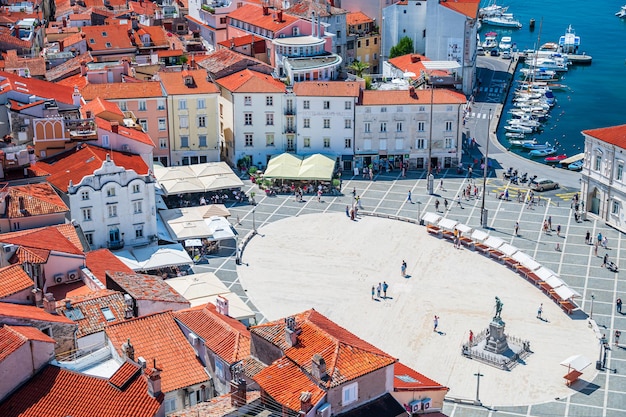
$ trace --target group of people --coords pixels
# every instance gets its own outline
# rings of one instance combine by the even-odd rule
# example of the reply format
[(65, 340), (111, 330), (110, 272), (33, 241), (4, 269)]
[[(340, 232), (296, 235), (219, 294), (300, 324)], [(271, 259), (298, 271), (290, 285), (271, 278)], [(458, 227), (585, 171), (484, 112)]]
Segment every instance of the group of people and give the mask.
[[(385, 280), (381, 283), (379, 282), (377, 286), (373, 285), (371, 289), (371, 294), (372, 300), (378, 299), (381, 298), (386, 299), (387, 297), (387, 291), (389, 287)], [(382, 293), (382, 298), (381, 295), (381, 291)]]

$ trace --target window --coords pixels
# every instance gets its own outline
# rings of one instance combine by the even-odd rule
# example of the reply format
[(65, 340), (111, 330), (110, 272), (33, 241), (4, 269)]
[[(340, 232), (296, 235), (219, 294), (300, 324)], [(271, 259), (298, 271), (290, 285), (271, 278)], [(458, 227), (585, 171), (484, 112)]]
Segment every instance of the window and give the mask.
[(330, 119), (323, 119), (323, 126), (325, 129), (329, 129), (330, 127)]
[(426, 108), (425, 106), (419, 106), (419, 107), (418, 111), (421, 112), (425, 112)]
[(401, 122), (397, 122), (396, 125), (396, 131), (398, 132), (402, 132), (403, 130), (403, 123)]
[(453, 139), (451, 138), (445, 138), (445, 148), (448, 149), (452, 148), (453, 146)]
[(135, 231), (135, 237), (136, 239), (140, 239), (144, 237), (143, 226), (144, 225), (139, 225), (141, 226), (136, 226)]
[(425, 122), (418, 122), (417, 125), (417, 130), (421, 132), (424, 132), (425, 130)]
[(227, 18), (223, 17), (221, 18), (220, 19), (220, 24), (226, 24), (227, 22)]
[(89, 191), (82, 191), (81, 194), (81, 199), (84, 200), (89, 200)]
[(206, 107), (206, 102), (204, 98), (200, 98), (198, 99), (197, 100), (197, 109), (205, 109)]
[(253, 145), (253, 134), (249, 133), (245, 134), (245, 146), (248, 147), (252, 147)]
[(370, 133), (371, 131), (371, 123), (369, 122), (365, 122), (364, 125), (364, 132), (366, 133)]
[(452, 131), (452, 129), (453, 123), (451, 121), (447, 121), (445, 124), (445, 131)]
[(158, 99), (157, 102), (157, 110), (165, 110), (165, 100), (161, 99)]
[(176, 399), (175, 397), (173, 398), (165, 399), (163, 400), (164, 408), (164, 413), (167, 414), (174, 412), (176, 409)]
[(387, 139), (380, 139), (379, 142), (379, 150), (387, 150)]
[(303, 108), (306, 109), (310, 109), (310, 101), (308, 100), (304, 100), (303, 103)]
[(200, 135), (198, 136), (199, 142), (199, 147), (207, 147), (207, 135)]
[(613, 214), (617, 214), (619, 213), (619, 209), (620, 203), (618, 202), (620, 201), (614, 200), (612, 202), (612, 208), (611, 213)]
[(189, 146), (189, 137), (187, 136), (181, 136), (180, 139), (181, 143), (181, 147), (184, 148), (188, 148)]
[(145, 112), (147, 110), (146, 105), (146, 101), (144, 100), (139, 100), (138, 105), (138, 110), (141, 111)]
[(188, 118), (187, 116), (179, 116), (179, 127), (181, 128), (185, 128), (185, 129), (189, 127), (189, 123)]
[(425, 139), (421, 138), (417, 139), (416, 138), (416, 142), (415, 147), (418, 149), (425, 149)]
[(621, 162), (620, 164), (618, 164), (616, 172), (616, 180), (621, 181), (623, 176), (623, 170), (624, 166)]
[(161, 131), (166, 131), (167, 129), (166, 123), (166, 119), (164, 118), (159, 118), (158, 121), (158, 130)]
[(245, 96), (244, 99), (244, 105), (247, 106), (251, 106), (251, 96)]
[(375, 46), (377, 43), (377, 39), (375, 36), (374, 39), (373, 38), (374, 41)]
[(266, 106), (273, 106), (273, 97), (271, 96), (266, 96)]
[(266, 146), (268, 147), (272, 147), (275, 145), (274, 142), (274, 134), (266, 134)]
[(140, 185), (138, 184), (133, 184), (132, 191), (132, 192), (136, 194), (136, 193), (140, 193)]
[(225, 378), (225, 374), (224, 365), (220, 360), (216, 359), (215, 362), (215, 371), (216, 375), (219, 379), (223, 381)]
[(159, 145), (160, 149), (167, 149), (168, 142), (167, 138), (159, 138)]
[(186, 110), (187, 108), (187, 106), (186, 99), (179, 99), (178, 104), (178, 109), (181, 110)]
[(380, 113), (385, 113), (387, 112), (387, 108), (385, 107), (381, 107), (380, 111), (382, 112)]
[(110, 42), (106, 42), (105, 44), (106, 48), (112, 48), (112, 44)]
[(91, 211), (91, 209), (89, 208), (85, 208), (83, 209), (82, 210), (83, 221), (88, 221), (92, 220)]
[(365, 46), (368, 47), (369, 47), (369, 39), (366, 39)]
[(142, 213), (142, 202), (140, 201), (137, 201), (133, 202), (133, 210), (134, 214), (137, 214)]
[(310, 148), (310, 140), (311, 142), (310, 138), (306, 137), (305, 137), (303, 141), (303, 147), (306, 148)]
[(103, 315), (107, 322), (115, 321), (115, 317), (109, 307), (102, 307), (101, 310), (103, 314)]
[(266, 114), (266, 125), (270, 125), (268, 126), (274, 125), (274, 115), (273, 113), (270, 113)]
[(352, 102), (350, 101), (346, 101), (345, 104), (345, 110), (351, 110), (352, 108)]
[(117, 217), (117, 206), (116, 204), (112, 204), (107, 206), (108, 216), (109, 218)]
[(342, 406), (346, 406), (358, 400), (358, 383), (354, 383), (343, 387), (342, 392)]
[(109, 197), (114, 197), (116, 195), (116, 191), (115, 188), (111, 187), (109, 187), (106, 192), (108, 198)]
[(219, 107), (219, 113), (220, 117), (223, 117), (224, 107), (223, 109), (223, 104), (220, 104)]
[(310, 120), (309, 118), (305, 118), (303, 121), (303, 127), (306, 128), (310, 128)]
[(91, 245), (93, 245), (93, 233), (84, 233), (84, 235), (88, 244)]
[(599, 171), (601, 167), (601, 162), (602, 156), (600, 155), (596, 155), (595, 161), (595, 165), (594, 169), (597, 171)]
[(244, 116), (244, 125), (252, 125), (252, 113), (245, 113)]
[(387, 131), (387, 123), (385, 122), (381, 122), (380, 125), (380, 132), (384, 132), (383, 133)]
[(323, 138), (323, 147), (326, 148), (330, 148), (330, 138), (325, 137), (327, 138)]
[(102, 146), (106, 148), (109, 147), (109, 135), (102, 135)]
[(148, 124), (146, 119), (139, 119), (138, 122), (142, 128), (145, 133), (148, 129)]
[(206, 116), (198, 116), (198, 127), (202, 128), (206, 127)]
[(398, 150), (403, 150), (404, 148), (404, 139), (396, 139), (395, 142), (395, 149)]
[(344, 146), (347, 150), (348, 149), (352, 147), (351, 142), (351, 138), (346, 138), (344, 141)]
[(327, 110), (330, 109), (330, 101), (324, 101), (323, 104), (323, 109)]

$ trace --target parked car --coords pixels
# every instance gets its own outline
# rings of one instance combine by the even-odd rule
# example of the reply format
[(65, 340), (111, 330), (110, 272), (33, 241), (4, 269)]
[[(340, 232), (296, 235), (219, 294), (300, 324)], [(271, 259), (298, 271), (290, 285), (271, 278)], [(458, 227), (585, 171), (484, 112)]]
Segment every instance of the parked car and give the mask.
[(501, 56), (502, 59), (511, 59), (511, 52), (508, 50), (504, 50)]
[(495, 48), (490, 51), (490, 56), (494, 56), (495, 57), (499, 56), (499, 50), (496, 48)]
[(479, 56), (483, 56), (485, 55), (485, 51), (483, 47), (482, 46), (478, 46), (477, 49), (477, 55)]
[(541, 191), (556, 189), (560, 188), (559, 187), (558, 183), (555, 182), (549, 179), (537, 179), (533, 181), (529, 185), (532, 190)]

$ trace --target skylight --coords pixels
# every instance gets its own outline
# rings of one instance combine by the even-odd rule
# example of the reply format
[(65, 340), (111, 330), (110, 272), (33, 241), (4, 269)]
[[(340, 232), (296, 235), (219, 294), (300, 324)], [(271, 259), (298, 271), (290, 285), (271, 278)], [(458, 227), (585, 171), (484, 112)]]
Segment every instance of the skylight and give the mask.
[(74, 308), (66, 309), (64, 313), (66, 317), (74, 321), (76, 321), (84, 319), (84, 316), (82, 312), (79, 308), (73, 307)]
[(115, 317), (109, 307), (102, 307), (101, 310), (105, 318), (108, 322), (114, 321), (115, 319)]

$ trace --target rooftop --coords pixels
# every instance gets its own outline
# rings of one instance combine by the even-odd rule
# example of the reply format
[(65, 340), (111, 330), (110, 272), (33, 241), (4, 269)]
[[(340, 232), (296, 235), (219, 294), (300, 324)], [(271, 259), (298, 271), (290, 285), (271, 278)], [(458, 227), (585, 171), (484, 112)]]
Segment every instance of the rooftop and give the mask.
[(99, 97), (106, 100), (121, 99), (131, 99), (136, 98), (138, 99), (160, 97), (166, 97), (159, 82), (152, 81), (150, 82), (140, 82), (128, 83), (124, 82), (99, 84), (89, 83), (80, 91), (86, 101), (90, 101)]
[(440, 104), (454, 104), (458, 105), (466, 102), (466, 98), (463, 94), (450, 90), (441, 88), (432, 90), (428, 89), (425, 90), (415, 89), (415, 96), (411, 95), (410, 90), (368, 90), (362, 91), (361, 102), (362, 106), (389, 105), (419, 105)]
[(57, 228), (49, 226), (44, 228), (27, 230), (23, 233), (18, 235), (12, 234), (4, 235), (0, 235), (0, 242), (17, 245), (32, 251), (39, 256), (43, 256), (44, 252), (37, 251), (53, 251), (77, 255), (83, 255), (83, 249), (78, 247), (65, 236)]
[(108, 25), (104, 26), (84, 26), (80, 29), (84, 34), (88, 45), (91, 49), (92, 53), (102, 51), (109, 51), (117, 49), (132, 50), (136, 49), (131, 42), (128, 33), (128, 27), (124, 25)]
[[(204, 402), (199, 403), (194, 406), (185, 408), (184, 410), (176, 411), (168, 416), (172, 417), (220, 417), (232, 415), (230, 413), (236, 412), (238, 408), (233, 406), (231, 398), (233, 394), (225, 394), (218, 397), (212, 398)], [(255, 415), (263, 416), (262, 411), (266, 409), (260, 405), (256, 406), (252, 406), (249, 411), (246, 411), (245, 416), (250, 417), (257, 416)], [(260, 391), (247, 391), (246, 396), (247, 404), (254, 402), (258, 402), (260, 398)], [(260, 414), (256, 414), (255, 410), (260, 410)]]
[(600, 140), (609, 144), (617, 146), (623, 149), (626, 149), (626, 124), (620, 125), (608, 127), (593, 129), (584, 130), (582, 133)]
[[(179, 72), (170, 72), (160, 71), (157, 76), (161, 82), (167, 95), (181, 95), (204, 94), (218, 94), (219, 90), (216, 85), (209, 81), (207, 71), (203, 69), (196, 70), (187, 70)], [(186, 79), (190, 79), (191, 83), (186, 83)]]
[(269, 75), (246, 69), (217, 80), (215, 82), (232, 92), (243, 93), (286, 93), (286, 87), (284, 83)]
[(16, 186), (10, 186), (5, 197), (5, 203), (7, 206), (6, 217), (11, 218), (17, 218), (70, 212), (67, 206), (51, 186), (47, 183), (39, 183), (37, 184), (31, 184)]
[(25, 272), (21, 265), (11, 265), (6, 267), (0, 268), (0, 299), (10, 296), (24, 290), (34, 287), (33, 279)]
[(290, 26), (299, 20), (298, 18), (283, 12), (281, 21), (278, 20), (277, 11), (273, 9), (269, 9), (269, 13), (267, 15), (263, 14), (263, 10), (260, 6), (249, 4), (245, 4), (245, 5), (235, 10), (229, 14), (229, 24), (231, 24), (232, 20), (237, 20), (262, 29), (265, 29), (271, 32), (269, 36), (272, 37), (276, 36), (276, 33)]
[(316, 96), (339, 97), (358, 97), (360, 92), (361, 85), (356, 82), (332, 81), (302, 81), (294, 84), (293, 91), (298, 96)]
[(369, 23), (374, 23), (373, 19), (368, 16), (362, 12), (358, 11), (359, 12), (351, 12), (347, 14), (346, 18), (346, 22), (348, 26), (350, 26)]
[(0, 72), (0, 91), (4, 91), (8, 88), (14, 91), (28, 95), (34, 95), (40, 98), (47, 98), (54, 99), (62, 103), (73, 104), (73, 87), (65, 86), (33, 78), (29, 78), (21, 77), (15, 74), (4, 72)]
[(165, 393), (208, 381), (210, 378), (199, 361), (193, 349), (176, 323), (171, 312), (165, 312), (145, 316), (120, 323), (108, 325), (105, 330), (107, 337), (121, 356), (121, 345), (129, 339), (134, 349), (135, 358), (142, 357), (150, 364), (155, 360), (157, 367), (161, 369), (162, 391)]
[(158, 276), (124, 272), (114, 271), (106, 271), (107, 280), (110, 278), (126, 291), (130, 295), (135, 299), (140, 300), (147, 300), (180, 303), (189, 305), (189, 302)]
[(86, 258), (85, 262), (86, 266), (92, 273), (97, 278), (104, 284), (106, 283), (106, 276), (105, 271), (109, 270), (110, 271), (131, 273), (135, 272), (116, 257), (110, 250), (105, 248), (106, 249), (99, 249), (85, 253)]
[[(83, 295), (70, 296), (62, 300), (56, 301), (56, 311), (59, 315), (63, 315), (71, 319), (78, 324), (78, 330), (75, 336), (78, 338), (102, 331), (108, 323), (119, 322), (125, 320), (126, 305), (122, 293), (106, 289), (94, 291)], [(66, 308), (69, 301), (70, 309)]]
[(66, 317), (48, 313), (41, 308), (33, 306), (13, 304), (0, 302), (0, 317), (8, 317), (47, 322), (51, 322), (67, 324), (74, 324), (74, 322)]

